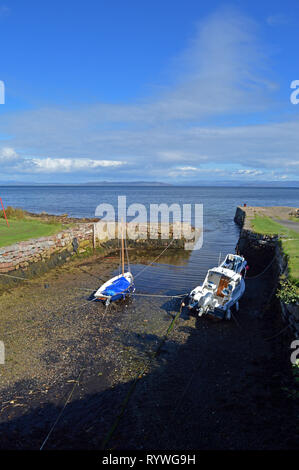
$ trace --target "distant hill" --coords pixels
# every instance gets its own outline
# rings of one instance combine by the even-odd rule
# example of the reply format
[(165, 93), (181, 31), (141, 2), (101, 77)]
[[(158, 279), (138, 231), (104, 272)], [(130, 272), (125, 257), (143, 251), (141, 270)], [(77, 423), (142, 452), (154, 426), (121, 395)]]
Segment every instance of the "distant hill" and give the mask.
[(180, 184), (174, 184), (161, 182), (147, 181), (114, 182), (106, 181), (99, 181), (80, 183), (41, 183), (31, 182), (9, 181), (8, 182), (0, 181), (0, 187), (3, 186), (116, 186), (120, 187), (124, 186), (143, 187), (173, 187), (177, 186), (209, 187), (266, 187), (299, 188), (299, 181), (256, 181), (252, 182), (246, 181), (218, 181), (198, 181), (197, 182), (191, 181)]
[(5, 182), (0, 180), (0, 186), (174, 186), (168, 183), (156, 182), (137, 181), (129, 182), (112, 182), (104, 181), (96, 182), (74, 183), (41, 183), (31, 182), (11, 181)]
[(84, 184), (84, 185), (93, 186), (140, 186), (174, 186), (171, 184), (160, 182), (135, 181), (127, 182), (113, 182), (103, 181), (101, 182), (89, 182)]
[(241, 183), (236, 184), (236, 183), (233, 185), (248, 187), (292, 187), (299, 188), (299, 182), (298, 180), (296, 181), (268, 181), (256, 182), (258, 181), (252, 182)]
[(198, 182), (196, 185), (194, 182), (184, 183), (186, 184), (175, 185), (173, 186), (208, 187), (246, 187), (265, 188), (269, 187), (270, 188), (299, 188), (299, 181), (257, 181), (253, 182), (243, 181), (216, 181), (210, 182), (212, 181)]

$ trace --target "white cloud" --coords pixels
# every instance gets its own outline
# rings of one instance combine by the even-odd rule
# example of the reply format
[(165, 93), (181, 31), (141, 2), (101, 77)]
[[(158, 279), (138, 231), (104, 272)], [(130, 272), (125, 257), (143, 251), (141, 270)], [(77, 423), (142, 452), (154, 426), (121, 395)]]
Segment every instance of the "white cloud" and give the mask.
[(234, 173), (234, 174), (239, 175), (253, 176), (262, 175), (263, 173), (263, 172), (259, 170), (249, 169), (240, 169), (235, 172)]
[(3, 164), (11, 163), (16, 161), (17, 159), (18, 161), (18, 156), (14, 149), (10, 147), (2, 147), (4, 148), (0, 149), (0, 163)]
[(125, 162), (120, 161), (100, 160), (92, 160), (83, 158), (79, 159), (53, 158), (48, 158), (42, 159), (32, 158), (31, 162), (35, 168), (33, 171), (38, 172), (53, 173), (64, 172), (68, 173), (72, 172), (92, 170), (105, 167), (116, 167), (127, 164)]
[(108, 169), (126, 165), (128, 162), (113, 160), (95, 160), (80, 158), (72, 159), (74, 158), (32, 158), (20, 156), (13, 148), (5, 147), (0, 150), (0, 163), (2, 166), (3, 172), (6, 168), (19, 172), (42, 173), (54, 173), (91, 172), (100, 169), (106, 168)]
[(198, 171), (199, 169), (195, 167), (189, 166), (185, 166), (187, 167), (177, 167), (178, 170), (187, 171)]

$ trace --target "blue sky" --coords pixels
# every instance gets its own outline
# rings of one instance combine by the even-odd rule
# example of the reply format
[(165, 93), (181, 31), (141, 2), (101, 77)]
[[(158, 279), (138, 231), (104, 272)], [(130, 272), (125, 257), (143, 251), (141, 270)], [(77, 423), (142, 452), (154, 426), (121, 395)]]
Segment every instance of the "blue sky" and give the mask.
[(149, 180), (184, 184), (217, 181), (247, 182), (299, 180), (299, 106), (291, 103), (291, 82), (299, 79), (298, 55), (299, 33), (299, 4), (297, 0), (263, 1), (200, 2), (193, 0), (156, 0), (64, 1), (0, 0), (0, 80), (5, 83), (5, 104), (0, 104), (0, 181), (64, 182)]

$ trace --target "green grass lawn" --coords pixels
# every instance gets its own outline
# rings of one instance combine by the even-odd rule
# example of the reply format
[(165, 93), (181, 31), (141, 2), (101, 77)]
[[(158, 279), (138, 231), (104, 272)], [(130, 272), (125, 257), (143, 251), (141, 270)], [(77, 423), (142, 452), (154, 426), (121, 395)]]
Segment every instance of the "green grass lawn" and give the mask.
[(288, 261), (289, 270), (291, 279), (295, 281), (298, 286), (299, 282), (299, 235), (297, 232), (297, 238), (296, 238), (292, 240), (282, 240), (282, 243), (284, 251), (288, 256), (289, 260)]
[(284, 252), (288, 257), (288, 262), (290, 277), (298, 286), (299, 280), (299, 233), (285, 227), (274, 221), (270, 218), (256, 215), (254, 219), (251, 221), (251, 225), (256, 232), (268, 235), (279, 235), (280, 237)]
[(24, 241), (33, 238), (37, 238), (52, 235), (59, 232), (62, 228), (62, 225), (59, 223), (48, 223), (33, 219), (20, 219), (12, 218), (8, 219), (10, 227), (8, 227), (6, 223), (5, 219), (0, 218), (0, 247), (7, 246), (15, 243), (20, 241)]
[(253, 228), (255, 232), (268, 235), (280, 235), (284, 237), (293, 237), (296, 232), (283, 226), (269, 217), (257, 215), (255, 215), (255, 218), (250, 221)]

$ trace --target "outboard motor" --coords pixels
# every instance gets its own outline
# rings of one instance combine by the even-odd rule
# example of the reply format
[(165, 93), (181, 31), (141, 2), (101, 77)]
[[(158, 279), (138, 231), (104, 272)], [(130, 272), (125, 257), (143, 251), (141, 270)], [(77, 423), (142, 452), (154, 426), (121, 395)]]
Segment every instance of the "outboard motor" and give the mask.
[(198, 302), (199, 312), (199, 316), (203, 315), (208, 307), (212, 304), (213, 295), (211, 292), (207, 292), (205, 295), (200, 298)]

